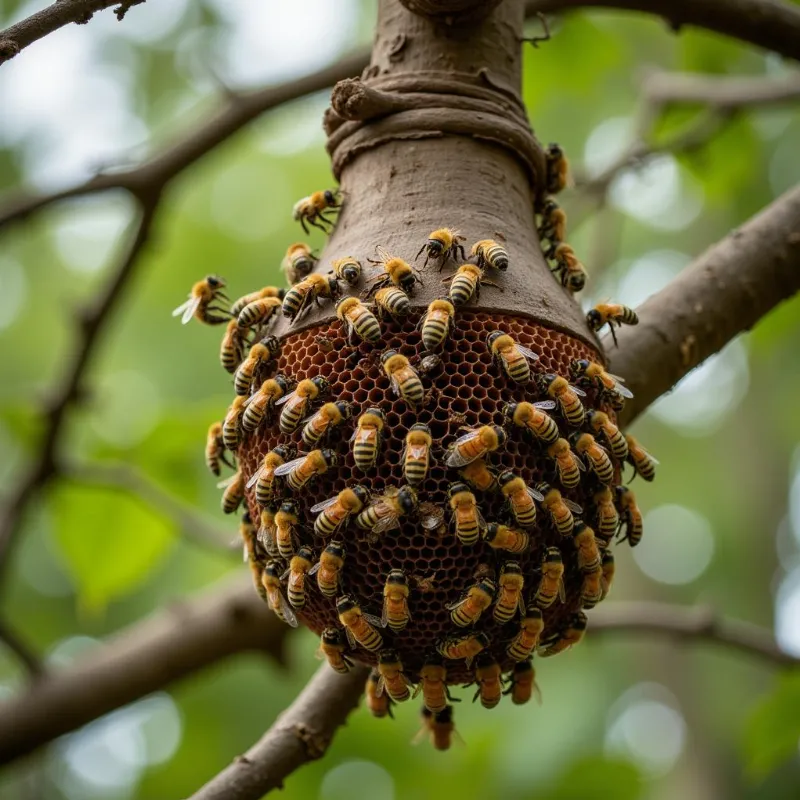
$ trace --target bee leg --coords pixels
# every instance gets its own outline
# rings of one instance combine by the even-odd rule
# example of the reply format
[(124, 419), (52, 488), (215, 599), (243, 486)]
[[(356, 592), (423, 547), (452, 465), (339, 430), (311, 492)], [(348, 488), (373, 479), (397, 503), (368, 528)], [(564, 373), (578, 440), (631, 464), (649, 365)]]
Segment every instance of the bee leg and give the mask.
[(300, 216), (300, 222), (302, 227), (304, 231), (308, 236), (309, 232), (309, 231), (306, 225), (306, 221), (304, 217)]
[(613, 323), (609, 320), (609, 328), (615, 347), (618, 347), (618, 341), (615, 332)]
[[(417, 261), (420, 256), (425, 249), (427, 245), (427, 241), (421, 247), (416, 255), (414, 260)], [(424, 266), (428, 265), (427, 264), (427, 256), (426, 259)]]
[(457, 260), (459, 253), (462, 261), (466, 261), (466, 257), (465, 252), (463, 245), (455, 243), (451, 249), (453, 250), (452, 256), (454, 260)]
[(484, 279), (480, 282), (484, 285), (493, 286), (491, 287), (498, 288), (501, 292), (505, 290), (504, 289), (496, 283), (492, 281)]
[(455, 274), (442, 279), (441, 283), (446, 283), (452, 281), (455, 276), (455, 275)]

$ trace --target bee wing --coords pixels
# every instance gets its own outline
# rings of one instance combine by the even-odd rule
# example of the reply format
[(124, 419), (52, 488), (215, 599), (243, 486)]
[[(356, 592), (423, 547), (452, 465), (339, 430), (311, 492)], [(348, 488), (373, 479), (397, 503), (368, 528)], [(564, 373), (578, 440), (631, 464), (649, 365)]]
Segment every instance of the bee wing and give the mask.
[(322, 561), (319, 561), (313, 565), (309, 570), (308, 574), (309, 576), (313, 575), (319, 570), (322, 565)]
[(346, 637), (351, 649), (355, 649), (357, 646), (357, 642), (354, 636), (349, 627), (345, 626)]
[(292, 627), (298, 627), (298, 620), (293, 610), (284, 596), (282, 592), (280, 594), (280, 611), (287, 623)]
[(262, 545), (270, 556), (274, 556), (277, 552), (276, 531), (274, 524), (273, 526), (268, 528), (263, 526), (259, 529), (257, 536), (258, 540)]
[(486, 530), (487, 524), (480, 510), (476, 505), (475, 509), (476, 517), (480, 530)]
[(276, 468), (274, 474), (279, 477), (286, 475), (299, 465), (305, 460), (306, 456), (305, 455), (285, 463)]
[(540, 707), (542, 704), (542, 696), (541, 691), (537, 683), (534, 680), (532, 687), (533, 694), (537, 702)]
[(376, 252), (379, 257), (381, 261), (385, 262), (391, 259), (393, 257), (386, 251), (387, 250), (378, 244), (376, 247)]
[(392, 513), (380, 519), (372, 529), (372, 534), (377, 534), (384, 533), (399, 527), (399, 519), (396, 514)]
[(337, 495), (311, 507), (310, 512), (312, 513), (316, 513), (320, 512), (329, 507), (338, 500), (338, 495)]
[(558, 596), (561, 603), (565, 603), (565, 589), (563, 581), (563, 578), (559, 578), (558, 585)]
[(660, 462), (651, 454), (643, 448), (641, 448), (646, 457), (656, 465), (660, 464)]
[(544, 410), (550, 410), (555, 409), (557, 405), (556, 401), (552, 400), (544, 400), (532, 403), (535, 407)]
[(464, 458), (459, 451), (459, 446), (473, 440), (479, 435), (479, 431), (473, 431), (456, 440), (451, 446), (448, 457), (446, 462), (447, 466), (459, 468), (465, 466), (470, 463), (470, 459)]
[(579, 515), (583, 513), (583, 508), (579, 505), (568, 499), (562, 497), (563, 502), (572, 513)]
[(191, 320), (202, 301), (200, 297), (190, 297), (187, 301), (172, 312), (172, 316), (178, 316), (182, 311), (183, 313), (181, 320), (182, 324), (186, 324)]
[(424, 512), (421, 518), (421, 524), (424, 530), (435, 530), (441, 525), (444, 520), (445, 513), (443, 508), (438, 507), (431, 503), (426, 503), (424, 511), (421, 506), (419, 510)]
[(388, 598), (385, 597), (383, 604), (381, 618), (381, 627), (387, 627), (388, 621)]
[(288, 576), (289, 576), (291, 572), (291, 568), (287, 568), (285, 572), (280, 576), (280, 581), (285, 581)]
[(246, 488), (250, 489), (256, 483), (263, 473), (265, 469), (263, 463), (253, 474), (246, 484)]
[[(242, 405), (242, 408), (246, 408), (248, 406), (259, 396), (260, 392), (255, 392), (247, 398)], [(241, 363), (239, 368), (237, 368), (237, 373), (241, 367)]]
[(362, 611), (362, 616), (367, 622), (376, 627), (384, 627), (382, 621), (377, 616)]
[(575, 455), (575, 460), (579, 469), (579, 470), (583, 471), (587, 470), (586, 466), (583, 460), (579, 456)]
[(633, 398), (634, 396), (633, 394), (628, 388), (617, 383), (615, 386), (615, 390), (617, 394), (624, 398), (629, 399)]
[(579, 396), (584, 397), (586, 396), (586, 392), (579, 388), (575, 386), (570, 384), (570, 388), (575, 394)]
[(445, 608), (449, 610), (454, 610), (462, 606), (468, 600), (467, 596), (463, 596), (458, 600), (452, 603), (446, 604)]
[(518, 344), (517, 348), (521, 354), (531, 361), (535, 361), (539, 360), (539, 356), (528, 348)]
[(217, 483), (216, 486), (218, 488), (225, 488), (232, 484), (236, 480), (238, 479), (238, 473), (234, 473), (233, 475)]
[(393, 391), (395, 395), (400, 396), (400, 387), (399, 383), (393, 375), (391, 378), (391, 386)]
[(383, 696), (385, 688), (385, 680), (383, 675), (381, 675), (378, 680), (375, 691), (375, 696), (378, 698)]
[(534, 500), (540, 502), (544, 501), (544, 496), (537, 490), (531, 487), (527, 487), (527, 492), (530, 497)]
[(276, 401), (275, 405), (278, 406), (282, 405), (290, 400), (296, 396), (297, 392), (296, 389), (290, 393), (282, 397)]
[(371, 429), (357, 427), (352, 436), (351, 437), (350, 441), (354, 441), (362, 443), (368, 441), (372, 433)]

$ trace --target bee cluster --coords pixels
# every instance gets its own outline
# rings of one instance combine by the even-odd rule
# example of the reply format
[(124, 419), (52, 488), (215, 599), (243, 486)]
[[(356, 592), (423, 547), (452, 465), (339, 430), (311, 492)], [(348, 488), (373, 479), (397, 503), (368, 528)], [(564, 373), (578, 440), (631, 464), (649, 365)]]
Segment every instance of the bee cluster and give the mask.
[[(392, 715), (392, 705), (423, 693), (425, 727), (437, 747), (453, 732), (450, 684), (477, 684), (475, 699), (492, 709), (506, 693), (519, 705), (538, 692), (532, 658), (556, 655), (583, 639), (588, 610), (607, 596), (614, 576), (613, 540), (619, 533), (634, 547), (642, 537), (642, 517), (633, 492), (620, 482), (623, 463), (647, 481), (654, 479), (656, 460), (615, 425), (615, 413), (631, 395), (621, 379), (605, 372), (593, 347), (520, 317), (499, 317), (464, 307), (488, 284), (487, 271), (500, 276), (510, 267), (506, 246), (491, 238), (474, 243), (467, 260), (460, 233), (443, 227), (431, 233), (416, 255), (443, 268), (451, 259), (458, 268), (442, 281), (449, 290), (423, 310), (413, 309), (409, 296), (422, 279), (409, 262), (376, 247), (378, 273), (367, 277), (354, 256), (335, 260), (327, 276), (312, 272), (319, 262), (304, 243), (290, 245), (283, 263), (291, 288), (264, 287), (225, 307), (224, 280), (212, 276), (198, 283), (175, 313), (211, 324), (228, 323), (219, 354), (223, 368), (233, 375), (235, 396), (224, 418), (209, 428), (205, 460), (216, 476), (225, 462), (235, 473), (223, 483), (222, 510), (232, 514), (246, 501), (240, 532), (257, 591), (280, 619), (296, 627), (300, 621), (320, 635), (320, 652), (336, 671), (347, 672), (355, 660), (375, 666), (367, 684), (368, 706), (376, 716)], [(336, 320), (279, 339), (269, 332), (279, 312), (293, 322), (326, 298), (335, 305)], [(326, 229), (331, 222), (323, 213), (338, 208), (339, 196), (330, 190), (307, 197), (295, 206), (295, 219)], [(601, 306), (588, 314), (590, 327), (636, 322), (625, 307)], [(562, 154), (548, 150), (552, 192), (563, 182)], [(546, 235), (552, 246), (563, 232), (550, 213)], [(574, 268), (560, 270), (563, 285), (575, 290)]]

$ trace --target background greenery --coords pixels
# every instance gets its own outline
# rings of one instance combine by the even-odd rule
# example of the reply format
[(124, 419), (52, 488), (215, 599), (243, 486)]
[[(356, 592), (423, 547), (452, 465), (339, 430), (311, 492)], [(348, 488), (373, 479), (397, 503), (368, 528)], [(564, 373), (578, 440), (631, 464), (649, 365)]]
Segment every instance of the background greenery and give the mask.
[[(543, 707), (502, 705), (491, 713), (462, 702), (456, 717), (466, 745), (444, 754), (408, 744), (418, 727), (416, 703), (400, 709), (395, 720), (373, 720), (362, 708), (340, 733), (327, 757), (289, 778), (283, 797), (339, 800), (357, 793), (375, 800), (452, 797), (559, 798), (796, 798), (800, 789), (798, 677), (776, 675), (769, 666), (712, 646), (590, 634), (581, 648), (538, 665)], [(217, 361), (218, 330), (180, 325), (169, 316), (192, 282), (209, 271), (227, 277), (233, 296), (279, 279), (278, 264), (287, 244), (299, 236), (288, 214), (295, 199), (331, 182), (319, 119), (328, 99), (322, 92), (263, 117), (182, 177), (169, 191), (151, 248), (97, 358), (86, 406), (70, 418), (69, 451), (77, 459), (121, 461), (134, 466), (203, 513), (233, 540), (236, 524), (219, 512), (217, 491), (202, 459), (204, 430), (226, 407), (231, 388)], [(635, 425), (635, 432), (662, 461), (656, 484), (636, 486), (647, 519), (645, 540), (635, 553), (621, 546), (613, 601), (654, 600), (711, 606), (726, 614), (774, 628), (782, 646), (800, 654), (800, 350), (800, 302), (797, 297), (690, 377)], [(108, 165), (126, 164), (193, 125), (217, 102), (220, 81), (246, 87), (289, 79), (370, 40), (374, 3), (173, 1), (133, 8), (121, 25), (106, 11), (87, 26), (64, 29), (0, 68), (0, 184), (52, 190)], [(75, 482), (62, 482), (30, 513), (5, 593), (5, 615), (53, 665), (67, 664), (110, 633), (176, 598), (203, 589), (241, 566), (235, 553), (205, 548), (181, 537), (176, 525), (133, 495)], [(0, 796), (27, 797), (33, 772), (47, 798), (158, 799), (184, 797), (256, 740), (316, 667), (314, 638), (302, 631), (291, 638), (286, 669), (253, 656), (234, 659), (98, 721), (55, 744), (40, 758), (0, 774)], [(733, 119), (711, 143), (690, 155), (664, 155), (614, 180), (605, 207), (570, 233), (592, 276), (592, 298), (638, 303), (672, 277), (694, 256), (800, 179), (800, 113), (787, 107), (756, 110)], [(40, 427), (33, 407), (57, 378), (73, 343), (76, 310), (100, 287), (132, 210), (123, 197), (108, 195), (56, 207), (3, 235), (0, 241), (0, 478), (6, 487), (20, 471)], [(579, 174), (596, 174), (624, 148), (631, 132), (644, 67), (732, 75), (778, 75), (790, 69), (778, 59), (710, 33), (688, 30), (675, 37), (659, 21), (606, 12), (574, 14), (557, 25), (553, 42), (525, 53), (525, 99), (538, 136), (563, 143)], [(0, 698), (22, 688), (26, 677), (12, 655), (0, 649)], [(0, 1), (0, 21), (10, 22), (39, 5)], [(662, 120), (661, 134), (690, 121), (699, 109), (682, 109)], [(567, 211), (587, 205), (577, 190), (564, 196)]]

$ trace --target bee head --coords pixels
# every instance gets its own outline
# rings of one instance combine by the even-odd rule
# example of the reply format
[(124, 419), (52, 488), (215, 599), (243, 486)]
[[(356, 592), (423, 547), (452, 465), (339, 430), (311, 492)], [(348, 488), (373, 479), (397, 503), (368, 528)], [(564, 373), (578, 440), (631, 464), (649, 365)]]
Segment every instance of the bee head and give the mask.
[(547, 155), (553, 158), (559, 158), (563, 156), (563, 151), (561, 147), (558, 143), (549, 143), (546, 150)]
[(397, 350), (388, 350), (381, 355), (381, 364), (387, 364), (388, 360), (398, 355)]
[(487, 345), (491, 350), (493, 343), (497, 341), (501, 336), (505, 335), (503, 332), (495, 330), (488, 334), (487, 339)]
[(365, 487), (360, 485), (356, 485), (351, 488), (352, 492), (360, 503), (364, 505), (369, 501), (370, 495), (369, 490)]
[(399, 662), (399, 658), (398, 654), (396, 650), (386, 648), (388, 649), (381, 650), (378, 655), (378, 659), (380, 664), (390, 664)]
[(242, 515), (242, 516), (241, 520), (243, 524), (248, 525), (252, 524), (252, 519), (249, 510), (246, 510)]
[(226, 285), (225, 281), (221, 277), (214, 275), (208, 275), (205, 279), (209, 287), (213, 289), (224, 288)]
[(335, 452), (329, 449), (325, 449), (320, 451), (320, 457), (324, 465), (329, 468), (334, 467), (338, 464), (338, 457)]
[(579, 611), (572, 618), (570, 625), (571, 628), (579, 630), (585, 630), (587, 626), (588, 620), (587, 616), (583, 612)]
[(560, 208), (559, 204), (553, 199), (549, 198), (544, 204), (542, 211), (542, 215), (549, 215)]
[(427, 242), (426, 248), (428, 255), (432, 258), (439, 258), (444, 250), (445, 242), (439, 238), (429, 238)]
[(380, 674), (376, 670), (372, 669), (368, 677), (369, 682), (373, 684), (377, 684), (381, 678)]
[(507, 435), (504, 429), (500, 426), (494, 425), (492, 428), (497, 438), (498, 447), (502, 446), (506, 443), (507, 439)]
[(479, 581), (478, 585), (488, 596), (494, 597), (496, 590), (496, 584), (491, 578), (485, 577)]
[(425, 654), (423, 666), (443, 666), (444, 660), (440, 653), (438, 653), (435, 649), (431, 649)]
[(516, 412), (519, 407), (519, 403), (507, 403), (503, 408), (502, 412), (504, 417), (505, 418), (510, 421), (514, 418)]
[(499, 525), (493, 521), (492, 523), (488, 523), (485, 529), (482, 534), (482, 538), (488, 542), (492, 542), (496, 538), (499, 531)]
[(517, 561), (506, 561), (501, 567), (501, 577), (504, 575), (517, 575), (522, 574), (522, 571), (520, 565)]
[(323, 194), (326, 203), (330, 206), (335, 206), (337, 197), (338, 193), (338, 190), (326, 190)]
[(504, 471), (499, 475), (497, 479), (501, 489), (516, 479), (516, 477), (513, 472), (509, 471)]
[(407, 486), (403, 486), (400, 490), (398, 496), (398, 501), (403, 513), (408, 514), (413, 512), (417, 506), (417, 495), (415, 490), (411, 487)]
[(279, 510), (282, 514), (296, 515), (297, 507), (294, 501), (288, 500), (282, 503)]
[(325, 377), (317, 375), (319, 376), (314, 376), (311, 380), (311, 382), (316, 388), (319, 394), (323, 394), (328, 392), (330, 385), (328, 381)]
[(585, 522), (577, 518), (574, 523), (573, 532), (573, 537), (577, 537), (583, 533), (588, 527)]
[(600, 329), (604, 323), (602, 314), (596, 309), (591, 309), (586, 316), (586, 322), (591, 331), (596, 331)]
[(417, 431), (425, 433), (430, 435), (430, 429), (428, 425), (424, 423), (416, 423), (411, 426), (410, 431)]
[(322, 643), (331, 646), (340, 646), (342, 643), (342, 637), (340, 629), (330, 627), (332, 628), (325, 628), (322, 632), (321, 637)]
[(573, 359), (570, 364), (569, 370), (572, 377), (577, 377), (583, 375), (588, 369), (590, 365), (590, 361), (586, 359)]
[(546, 392), (553, 381), (555, 381), (558, 376), (552, 373), (536, 373), (536, 382), (540, 391)]
[(332, 541), (325, 547), (325, 552), (332, 556), (340, 558), (344, 558), (345, 554), (345, 549), (343, 543), (338, 541)]
[(387, 584), (406, 586), (407, 582), (405, 574), (402, 570), (398, 569), (392, 569), (387, 578)]
[[(453, 706), (448, 703), (442, 711), (434, 713), (432, 716), (435, 723), (441, 725), (448, 725), (452, 723), (453, 717)], [(423, 710), (427, 710), (426, 707), (423, 706)]]
[(615, 560), (612, 550), (604, 550), (602, 557), (602, 563), (604, 566), (608, 564), (613, 564)]
[(618, 485), (614, 487), (614, 491), (619, 502), (622, 502), (630, 496), (630, 489), (627, 487), (622, 485)]
[(563, 562), (562, 556), (558, 547), (549, 547), (545, 552), (543, 560), (544, 564), (562, 564)]
[(546, 482), (541, 482), (536, 484), (534, 488), (541, 494), (545, 496), (545, 498), (552, 488)]
[(496, 663), (496, 661), (491, 653), (486, 652), (482, 652), (477, 656), (475, 660), (475, 664), (476, 668), (480, 669), (484, 669), (491, 666)]
[(542, 612), (540, 608), (534, 604), (530, 604), (526, 609), (525, 618), (528, 619), (541, 620), (543, 617)]
[(281, 389), (284, 394), (289, 388), (289, 380), (285, 375), (281, 374), (277, 374), (274, 378), (275, 381)]
[(484, 648), (489, 646), (490, 642), (489, 636), (484, 632), (480, 632), (473, 636), (475, 642), (480, 645)]
[(461, 482), (456, 482), (451, 484), (448, 488), (448, 497), (453, 498), (457, 494), (464, 492), (469, 492), (469, 487), (465, 483)]
[(529, 658), (524, 661), (518, 662), (514, 664), (513, 672), (515, 677), (521, 676), (529, 673), (533, 671), (532, 658)]
[(327, 279), (327, 288), (332, 298), (338, 297), (341, 293), (341, 288), (337, 278), (335, 277), (331, 277)]
[(282, 569), (276, 561), (270, 561), (266, 564), (264, 572), (267, 576), (275, 578), (279, 578), (282, 573)]
[(280, 445), (275, 447), (271, 452), (279, 457), (285, 461), (289, 459), (293, 453), (293, 449), (286, 445)]
[(298, 550), (296, 554), (297, 557), (310, 561), (314, 561), (314, 555), (313, 550), (309, 547), (305, 546), (301, 546)]
[(340, 614), (345, 613), (357, 607), (357, 603), (351, 595), (343, 595), (337, 599), (336, 604), (337, 612)]

